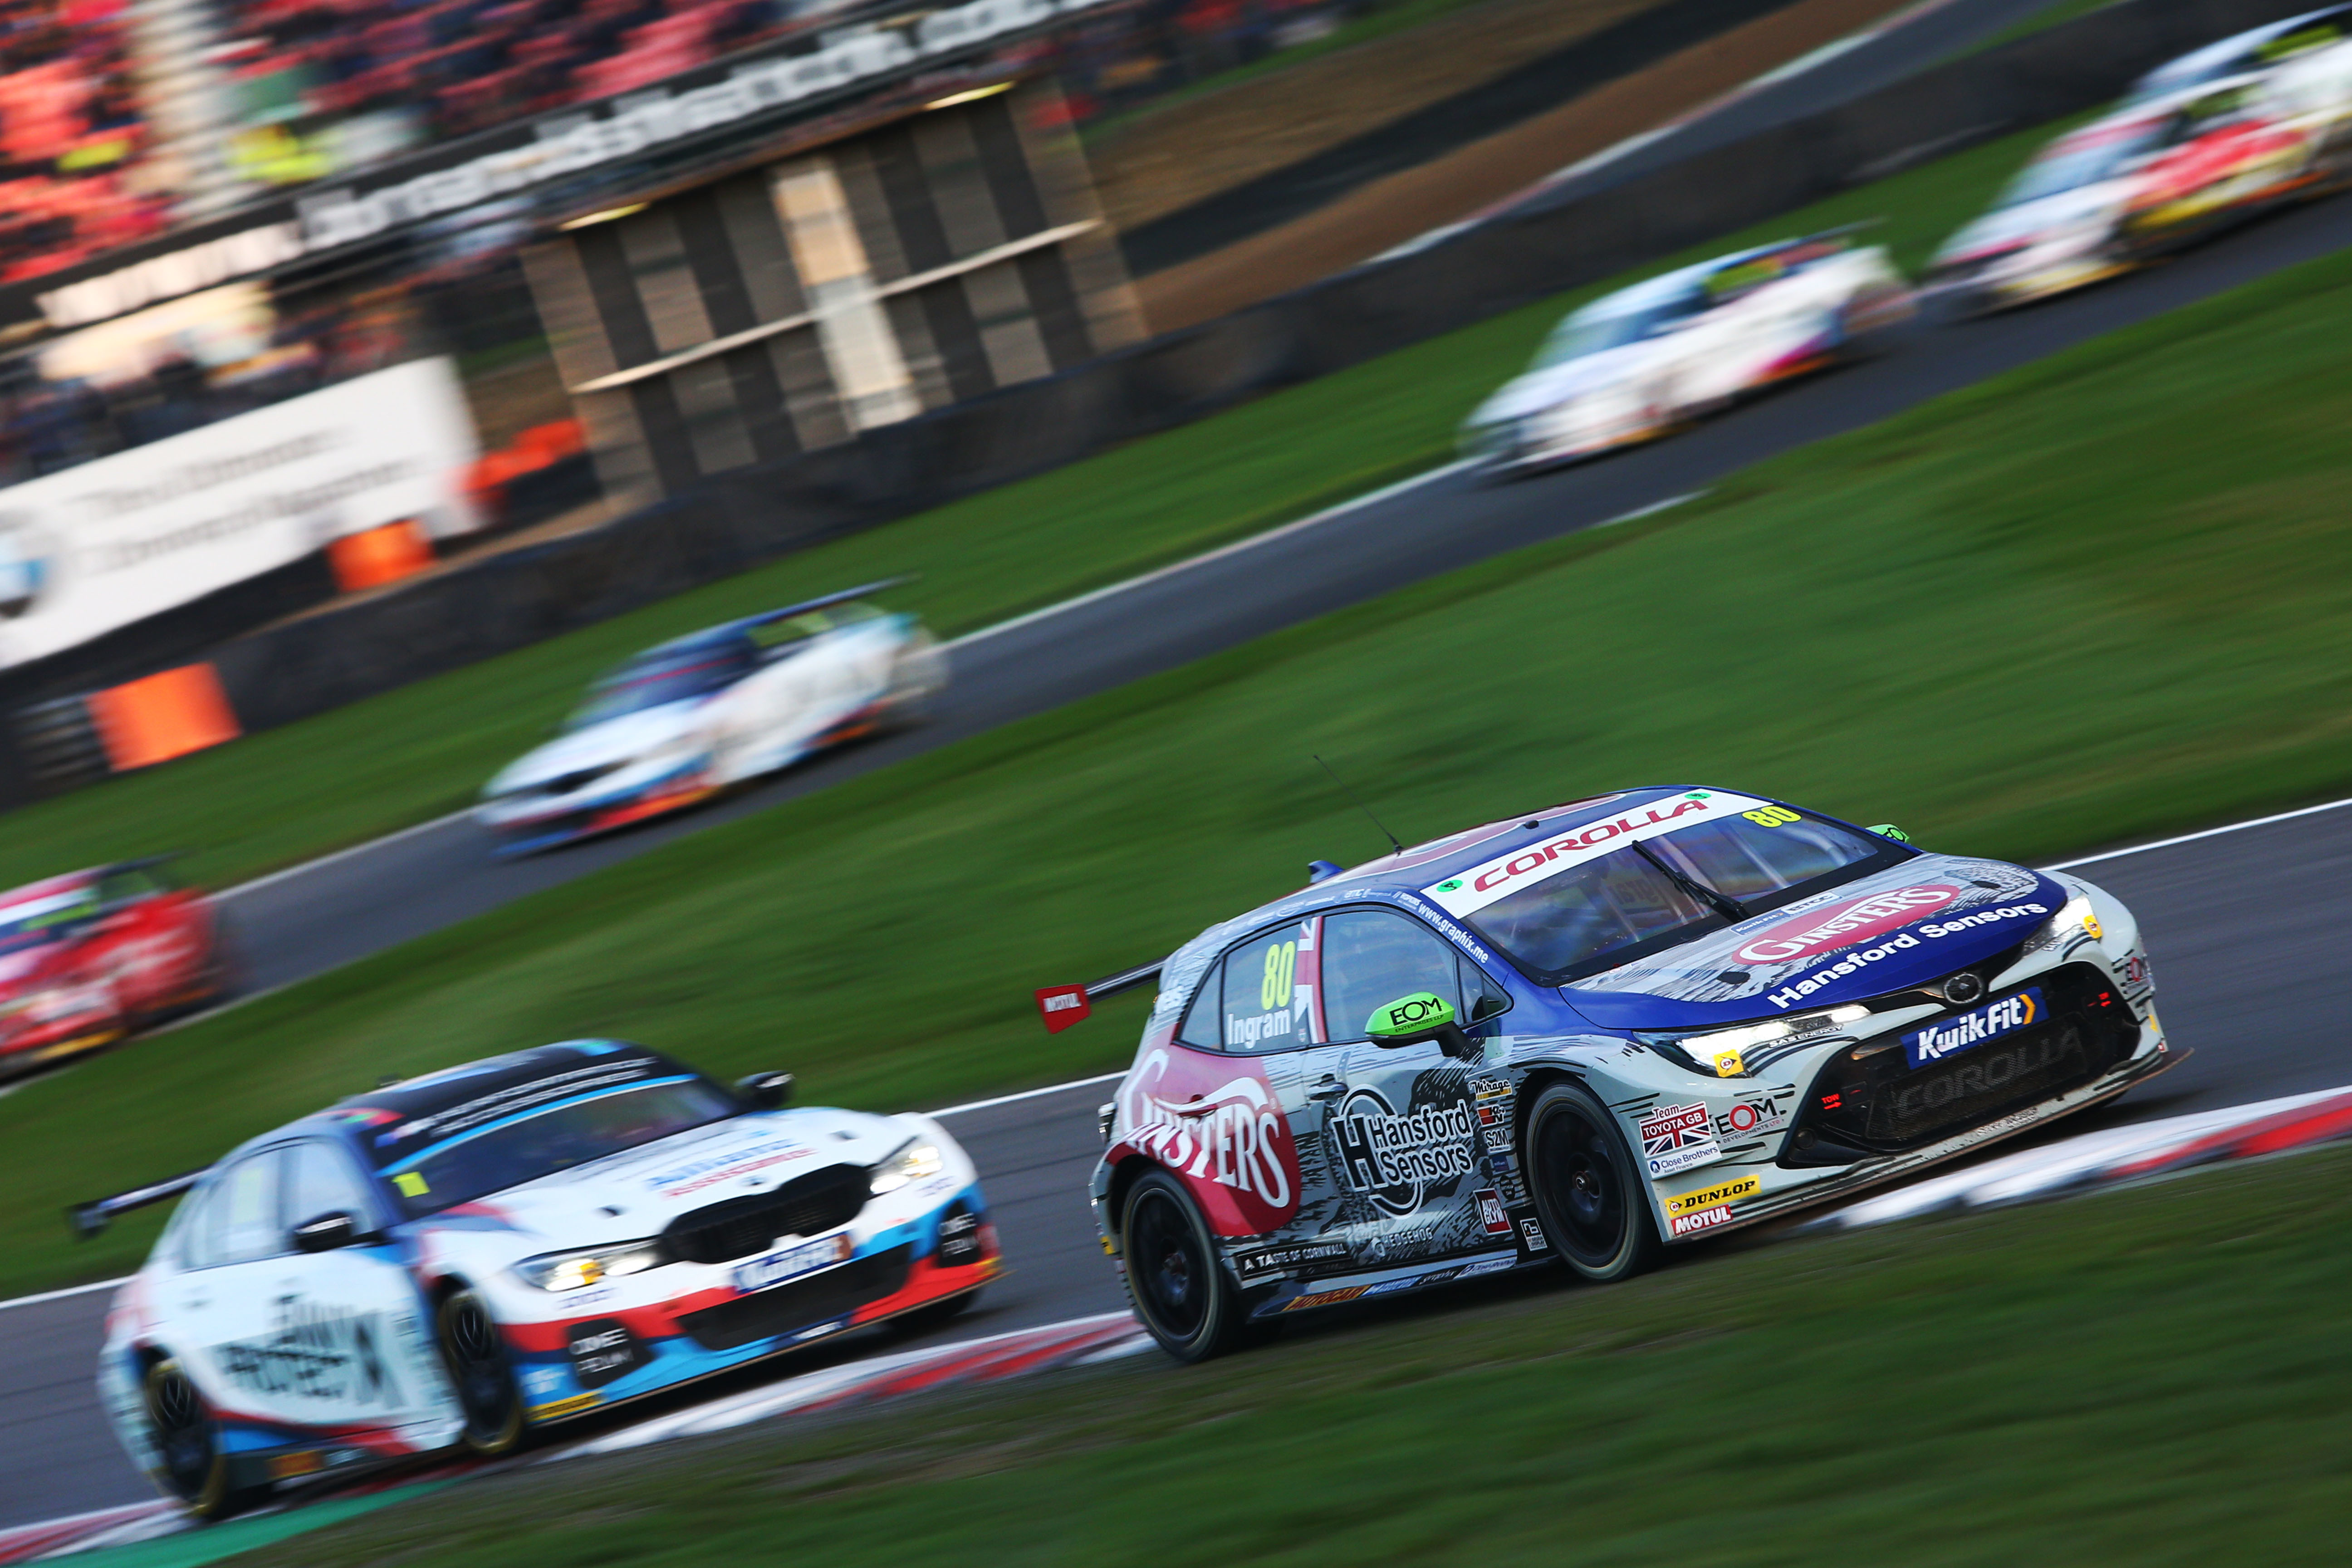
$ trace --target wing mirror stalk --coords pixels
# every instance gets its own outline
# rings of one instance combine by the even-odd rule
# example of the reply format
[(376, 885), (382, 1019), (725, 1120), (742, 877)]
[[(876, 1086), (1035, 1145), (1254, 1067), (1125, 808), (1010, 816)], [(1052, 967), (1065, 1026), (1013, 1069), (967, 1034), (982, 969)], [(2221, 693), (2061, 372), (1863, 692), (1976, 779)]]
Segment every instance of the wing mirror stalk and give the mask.
[(766, 1110), (779, 1109), (793, 1101), (795, 1078), (789, 1072), (768, 1071), (751, 1074), (738, 1080), (735, 1086), (738, 1098), (752, 1110)]
[(308, 1254), (324, 1253), (355, 1245), (373, 1243), (381, 1238), (373, 1233), (362, 1230), (357, 1218), (346, 1211), (330, 1211), (295, 1226), (292, 1232), (292, 1240), (297, 1250)]
[(1368, 1041), (1377, 1046), (1391, 1048), (1434, 1039), (1448, 1055), (1474, 1059), (1483, 1055), (1483, 1048), (1460, 1025), (1454, 1005), (1431, 992), (1410, 994), (1375, 1009), (1364, 1026)]

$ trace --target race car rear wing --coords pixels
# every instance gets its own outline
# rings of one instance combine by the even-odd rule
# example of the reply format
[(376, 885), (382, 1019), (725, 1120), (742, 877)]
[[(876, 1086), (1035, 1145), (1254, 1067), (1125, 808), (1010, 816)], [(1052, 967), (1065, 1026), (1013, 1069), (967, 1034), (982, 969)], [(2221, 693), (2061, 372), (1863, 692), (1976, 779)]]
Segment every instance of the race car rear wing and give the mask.
[(1040, 988), (1033, 994), (1048, 1034), (1057, 1034), (1089, 1016), (1093, 1002), (1157, 980), (1165, 963), (1164, 959), (1120, 972), (1088, 984)]
[(66, 1213), (77, 1240), (89, 1240), (104, 1231), (116, 1215), (174, 1198), (191, 1188), (211, 1170), (209, 1165), (121, 1194), (68, 1206)]
[(918, 574), (908, 574), (840, 591), (793, 605), (743, 617), (731, 624), (745, 627), (770, 625), (861, 598), (916, 581)]

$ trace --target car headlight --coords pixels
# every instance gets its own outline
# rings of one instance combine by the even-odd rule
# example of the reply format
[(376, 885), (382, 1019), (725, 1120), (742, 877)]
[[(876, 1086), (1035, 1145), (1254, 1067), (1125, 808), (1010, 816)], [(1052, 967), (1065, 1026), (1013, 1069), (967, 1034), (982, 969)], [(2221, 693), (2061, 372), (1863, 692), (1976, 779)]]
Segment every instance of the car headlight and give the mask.
[(2095, 940), (2104, 940), (2104, 929), (2088, 897), (2078, 894), (2069, 899), (2055, 914), (2027, 939), (2022, 951), (2029, 953), (2037, 953), (2063, 948), (2073, 942), (2079, 933)]
[(1769, 1020), (1679, 1038), (1672, 1042), (1697, 1066), (1725, 1078), (1747, 1075), (1744, 1053), (1759, 1046), (1786, 1040), (1803, 1040), (1813, 1036), (1825, 1036), (1872, 1015), (1868, 1006), (1848, 1005), (1819, 1013)]
[(631, 1275), (655, 1268), (666, 1261), (657, 1241), (641, 1240), (599, 1248), (544, 1255), (513, 1265), (514, 1272), (527, 1282), (542, 1290), (560, 1292), (583, 1289), (609, 1277)]
[(940, 1173), (945, 1166), (943, 1154), (935, 1145), (919, 1141), (912, 1141), (871, 1168), (870, 1192), (877, 1196), (898, 1190), (910, 1184)]

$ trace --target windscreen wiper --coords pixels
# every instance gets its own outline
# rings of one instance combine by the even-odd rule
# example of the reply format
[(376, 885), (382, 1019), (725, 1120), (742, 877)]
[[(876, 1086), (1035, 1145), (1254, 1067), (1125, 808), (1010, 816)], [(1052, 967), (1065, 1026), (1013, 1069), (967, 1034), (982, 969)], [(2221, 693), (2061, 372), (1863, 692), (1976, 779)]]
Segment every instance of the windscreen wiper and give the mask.
[(1645, 843), (1637, 840), (1632, 847), (1681, 889), (1712, 907), (1730, 923), (1737, 924), (1749, 918), (1751, 913), (1736, 900), (1680, 872), (1651, 851)]

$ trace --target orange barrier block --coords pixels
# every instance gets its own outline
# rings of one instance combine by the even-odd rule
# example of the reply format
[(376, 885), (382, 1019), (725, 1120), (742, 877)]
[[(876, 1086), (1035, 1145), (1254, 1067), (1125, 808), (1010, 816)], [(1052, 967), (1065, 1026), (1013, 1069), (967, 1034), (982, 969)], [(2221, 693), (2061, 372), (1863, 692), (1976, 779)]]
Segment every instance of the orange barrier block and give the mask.
[(178, 668), (90, 694), (88, 701), (111, 768), (118, 773), (146, 766), (207, 748), (238, 737), (242, 733), (212, 664), (203, 663)]
[(426, 569), (435, 561), (429, 540), (414, 520), (404, 520), (339, 538), (328, 546), (329, 560), (339, 585), (348, 593), (394, 582)]

